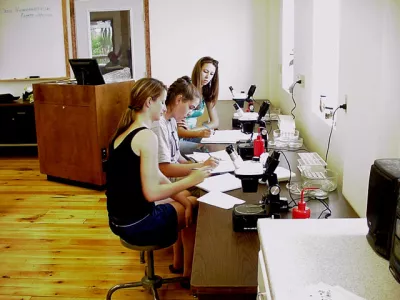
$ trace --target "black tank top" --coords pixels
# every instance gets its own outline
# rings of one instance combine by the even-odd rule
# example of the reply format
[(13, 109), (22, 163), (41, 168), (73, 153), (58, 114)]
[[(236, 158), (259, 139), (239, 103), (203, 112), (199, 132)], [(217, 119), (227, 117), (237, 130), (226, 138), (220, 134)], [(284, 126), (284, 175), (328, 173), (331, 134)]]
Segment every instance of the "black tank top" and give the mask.
[(129, 133), (119, 145), (114, 149), (114, 139), (111, 143), (109, 149), (109, 157), (106, 169), (106, 185), (107, 207), (110, 220), (119, 225), (127, 225), (140, 220), (152, 211), (155, 205), (153, 202), (148, 202), (143, 194), (140, 170), (140, 157), (134, 153), (131, 147), (131, 143), (135, 135), (142, 130), (148, 128), (142, 127), (136, 129)]

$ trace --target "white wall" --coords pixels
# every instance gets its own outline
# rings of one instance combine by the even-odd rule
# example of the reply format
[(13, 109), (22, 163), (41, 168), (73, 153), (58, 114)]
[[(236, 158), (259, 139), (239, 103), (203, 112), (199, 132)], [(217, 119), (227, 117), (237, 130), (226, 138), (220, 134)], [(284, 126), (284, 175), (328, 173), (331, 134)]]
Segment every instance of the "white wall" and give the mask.
[[(278, 70), (278, 66), (273, 64), (276, 60), (279, 35), (277, 31), (278, 27), (270, 26), (279, 16), (274, 13), (274, 7), (280, 6), (276, 0), (162, 0), (149, 0), (150, 8), (150, 27), (152, 76), (160, 79), (168, 85), (182, 75), (190, 75), (195, 62), (201, 57), (208, 55), (212, 56), (220, 62), (220, 99), (232, 99), (228, 87), (232, 85), (237, 90), (243, 90), (247, 91), (251, 84), (257, 84), (257, 89), (255, 95), (256, 99), (269, 99), (276, 98), (276, 83), (279, 77), (274, 74)], [(86, 57), (90, 56), (88, 40), (88, 10), (100, 10), (125, 9), (130, 5), (142, 4), (142, 0), (90, 0), (86, 1), (75, 1), (75, 10), (76, 16), (78, 57)], [(145, 69), (144, 48), (136, 51), (136, 65), (138, 69), (136, 78), (141, 78)], [(20, 95), (23, 87), (29, 83), (0, 84), (0, 92), (10, 92)], [(135, 13), (133, 22), (138, 20), (142, 21), (141, 13)], [(134, 31), (143, 32), (139, 25), (134, 26)]]
[[(343, 24), (348, 29), (342, 31), (343, 45), (341, 52), (344, 59), (341, 64), (340, 93), (349, 95), (348, 134), (344, 159), (344, 175), (343, 192), (347, 199), (351, 199), (353, 206), (360, 215), (365, 215), (369, 173), (370, 167), (374, 160), (378, 158), (386, 158), (400, 157), (399, 144), (400, 137), (398, 129), (400, 128), (400, 88), (398, 83), (400, 78), (400, 1), (394, 0), (355, 0), (348, 2), (342, 1)], [(354, 11), (357, 11), (357, 20), (354, 19)], [(366, 122), (359, 122), (362, 118)]]
[(220, 94), (219, 99), (232, 99), (228, 87), (232, 86), (237, 90), (243, 90), (247, 91), (251, 84), (257, 84), (255, 99), (266, 99), (268, 89), (266, 83), (268, 71), (266, 54), (270, 46), (267, 42), (267, 1), (263, 0), (159, 0), (150, 0), (150, 29), (152, 76), (161, 80), (168, 85), (183, 75), (191, 75), (192, 69), (196, 61), (203, 56), (211, 56), (219, 61), (220, 83)]
[[(346, 113), (340, 109), (337, 113), (337, 126), (333, 133), (330, 149), (329, 166), (343, 175), (343, 194), (360, 216), (365, 216), (370, 165), (375, 159), (386, 157), (400, 157), (399, 136), (400, 120), (398, 115), (400, 111), (400, 88), (398, 84), (400, 77), (400, 7), (400, 0), (341, 0), (341, 27), (339, 81), (339, 103), (344, 103), (344, 95), (348, 95), (348, 109)], [(306, 145), (324, 157), (330, 128), (311, 111), (312, 63), (312, 0), (295, 1), (295, 74), (305, 74), (306, 88), (295, 88), (295, 98), (298, 105), (295, 111), (296, 125), (305, 139)], [(278, 97), (282, 108), (287, 114), (293, 106), (292, 100), (286, 92), (279, 90)]]

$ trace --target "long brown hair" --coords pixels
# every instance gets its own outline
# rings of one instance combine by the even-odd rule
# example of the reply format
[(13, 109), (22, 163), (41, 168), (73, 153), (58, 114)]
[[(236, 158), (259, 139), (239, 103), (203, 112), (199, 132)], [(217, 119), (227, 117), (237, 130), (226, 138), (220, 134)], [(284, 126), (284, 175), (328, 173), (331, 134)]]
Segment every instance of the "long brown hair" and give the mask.
[(188, 76), (184, 76), (180, 78), (179, 78), (173, 83), (171, 85), (168, 89), (166, 99), (166, 106), (171, 107), (173, 107), (173, 102), (175, 98), (179, 95), (182, 95), (183, 99), (183, 102), (185, 102), (193, 100), (201, 97), (200, 93), (191, 80)]
[(143, 78), (136, 81), (131, 91), (130, 98), (130, 103), (129, 105), (123, 114), (119, 122), (116, 130), (112, 138), (112, 142), (121, 134), (128, 129), (128, 128), (135, 120), (135, 114), (141, 111), (146, 101), (150, 97), (154, 101), (159, 98), (163, 91), (167, 89), (165, 85), (160, 81), (156, 79), (152, 78)]
[[(194, 85), (198, 88), (201, 93), (203, 97), (205, 102), (211, 102), (215, 106), (218, 99), (219, 89), (219, 82), (218, 61), (212, 58), (207, 56), (199, 59), (196, 63), (193, 69), (192, 74), (192, 80)], [(215, 72), (213, 77), (210, 83), (206, 85), (201, 88), (201, 74), (203, 65), (207, 63), (212, 63), (215, 67)]]

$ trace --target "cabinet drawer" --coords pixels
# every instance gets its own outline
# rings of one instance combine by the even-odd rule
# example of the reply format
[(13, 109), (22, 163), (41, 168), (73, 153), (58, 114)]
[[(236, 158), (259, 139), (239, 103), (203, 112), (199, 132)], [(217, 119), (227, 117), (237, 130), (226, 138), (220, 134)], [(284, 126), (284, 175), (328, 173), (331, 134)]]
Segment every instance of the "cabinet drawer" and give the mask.
[(36, 134), (35, 123), (34, 110), (33, 106), (24, 106), (14, 106), (0, 107), (0, 144), (36, 144)]

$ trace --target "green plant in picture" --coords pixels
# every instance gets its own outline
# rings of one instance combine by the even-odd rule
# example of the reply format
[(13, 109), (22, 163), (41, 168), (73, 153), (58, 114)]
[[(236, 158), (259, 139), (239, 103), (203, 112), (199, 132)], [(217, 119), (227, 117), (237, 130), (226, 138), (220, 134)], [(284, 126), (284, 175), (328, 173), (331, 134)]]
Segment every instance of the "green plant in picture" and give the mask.
[(113, 50), (112, 35), (112, 29), (110, 28), (102, 28), (100, 33), (98, 34), (92, 34), (91, 36), (92, 48), (92, 54), (93, 56), (102, 55), (106, 55), (111, 51)]

